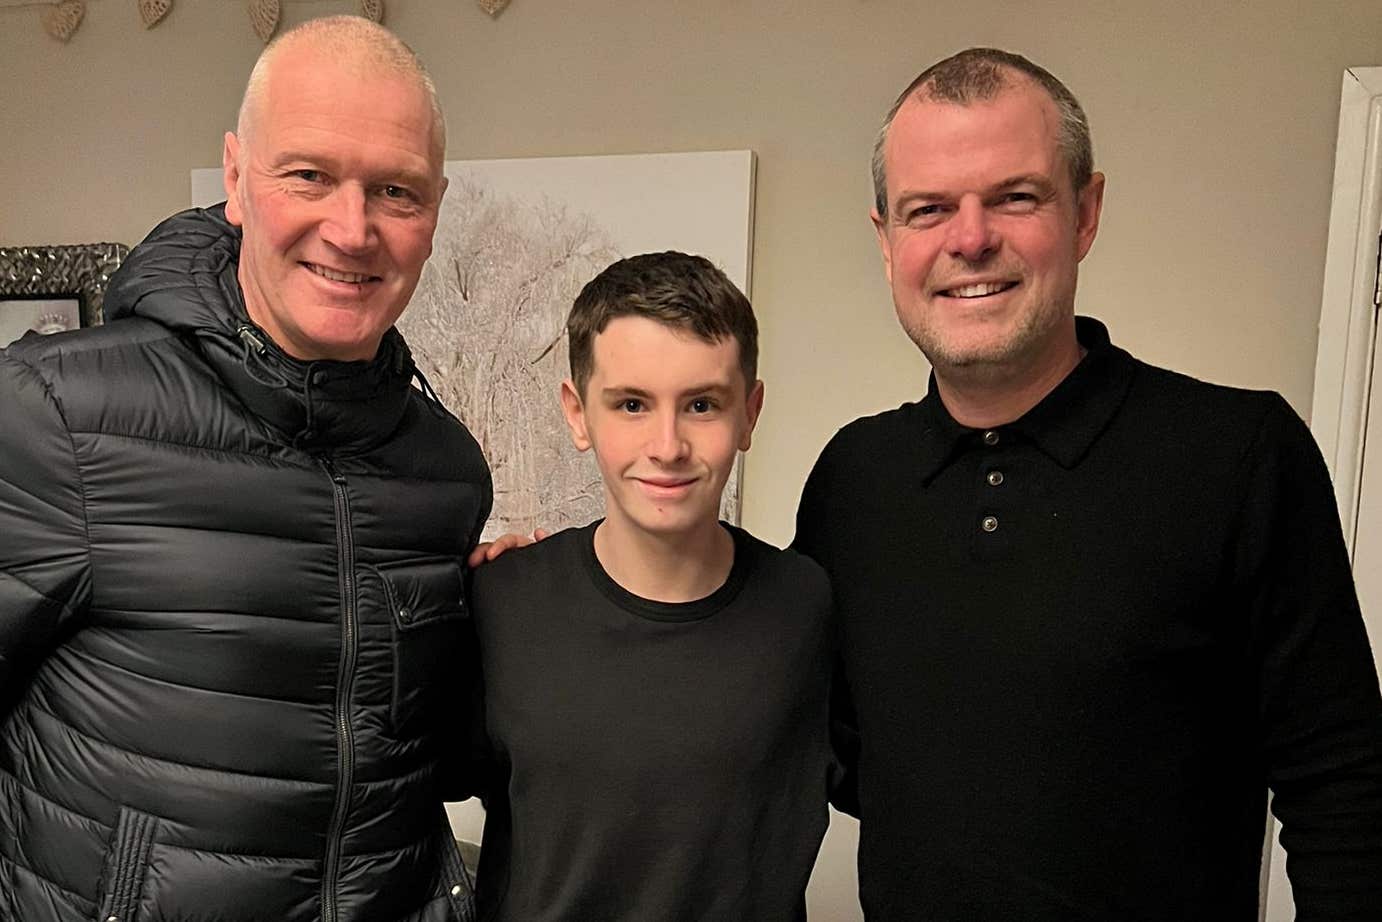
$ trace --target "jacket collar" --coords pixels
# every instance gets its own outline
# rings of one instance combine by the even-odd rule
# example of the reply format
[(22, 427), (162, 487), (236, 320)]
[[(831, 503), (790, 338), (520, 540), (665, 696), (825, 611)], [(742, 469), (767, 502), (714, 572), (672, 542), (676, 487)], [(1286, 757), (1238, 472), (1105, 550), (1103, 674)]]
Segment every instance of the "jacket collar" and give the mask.
[(248, 318), (237, 276), (241, 231), (225, 219), (223, 206), (185, 211), (164, 221), (130, 254), (112, 278), (105, 300), (110, 323), (131, 315), (150, 319), (182, 335), (198, 349), (225, 385), (251, 412), (278, 431), (288, 443), (309, 453), (354, 454), (380, 443), (394, 432), (406, 411), (414, 365), (409, 350), (397, 330), (389, 329), (375, 358), (366, 362), (302, 361), (288, 355)]

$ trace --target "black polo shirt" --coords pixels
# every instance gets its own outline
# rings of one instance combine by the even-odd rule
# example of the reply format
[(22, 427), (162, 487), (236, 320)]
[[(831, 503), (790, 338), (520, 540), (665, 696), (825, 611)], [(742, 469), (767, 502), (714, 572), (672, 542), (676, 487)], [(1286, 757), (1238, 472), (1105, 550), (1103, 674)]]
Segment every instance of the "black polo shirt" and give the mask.
[(1088, 354), (1066, 380), (1020, 420), (988, 430), (971, 430), (953, 421), (932, 387), (924, 400), (847, 425), (826, 447), (802, 493), (795, 546), (820, 562), (831, 576), (843, 629), (843, 664), (858, 732), (857, 806), (861, 821), (860, 896), (869, 920), (1256, 920), (1267, 787), (1272, 786), (1301, 919), (1382, 919), (1382, 705), (1326, 470), (1307, 428), (1278, 395), (1215, 386), (1139, 362), (1113, 344), (1099, 322), (1079, 317), (1076, 330)]

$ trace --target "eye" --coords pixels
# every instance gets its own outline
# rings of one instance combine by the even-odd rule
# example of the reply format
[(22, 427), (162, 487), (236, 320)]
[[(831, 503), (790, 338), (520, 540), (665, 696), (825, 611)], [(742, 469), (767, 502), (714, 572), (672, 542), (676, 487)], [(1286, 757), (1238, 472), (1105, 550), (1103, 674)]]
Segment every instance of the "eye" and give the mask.
[(636, 398), (625, 398), (619, 405), (621, 410), (627, 413), (638, 413), (643, 409), (643, 405), (642, 401)]
[(1038, 200), (1036, 195), (1030, 192), (1010, 192), (1001, 196), (998, 202), (999, 206), (1011, 211), (1026, 211), (1034, 209)]
[(701, 397), (691, 401), (689, 408), (693, 414), (703, 414), (711, 412), (715, 407), (714, 401), (706, 397)]
[(292, 175), (299, 179), (309, 183), (317, 183), (322, 181), (322, 175), (320, 171), (313, 169), (299, 169), (293, 171)]
[(928, 225), (936, 222), (942, 218), (947, 207), (942, 203), (928, 203), (917, 206), (908, 211), (905, 216), (906, 223), (913, 225)]
[(391, 199), (407, 200), (413, 197), (411, 191), (405, 187), (394, 185), (385, 185), (382, 190), (384, 196)]

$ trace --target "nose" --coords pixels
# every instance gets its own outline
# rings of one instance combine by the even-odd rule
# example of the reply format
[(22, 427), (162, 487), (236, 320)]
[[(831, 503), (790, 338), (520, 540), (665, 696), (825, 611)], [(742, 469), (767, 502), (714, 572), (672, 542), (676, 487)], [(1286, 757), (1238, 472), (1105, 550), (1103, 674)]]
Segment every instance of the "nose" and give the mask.
[(954, 216), (947, 224), (948, 234), (947, 249), (953, 257), (972, 263), (982, 262), (994, 253), (998, 248), (1000, 240), (996, 229), (981, 200), (976, 195), (966, 195), (960, 201)]
[(334, 190), (328, 198), (326, 215), (320, 226), (320, 234), (323, 240), (341, 252), (354, 255), (364, 252), (372, 245), (374, 229), (368, 207), (368, 200), (364, 189), (352, 183), (343, 183)]
[(665, 465), (678, 463), (689, 455), (689, 446), (682, 432), (682, 421), (678, 412), (669, 411), (656, 414), (646, 450), (650, 459)]

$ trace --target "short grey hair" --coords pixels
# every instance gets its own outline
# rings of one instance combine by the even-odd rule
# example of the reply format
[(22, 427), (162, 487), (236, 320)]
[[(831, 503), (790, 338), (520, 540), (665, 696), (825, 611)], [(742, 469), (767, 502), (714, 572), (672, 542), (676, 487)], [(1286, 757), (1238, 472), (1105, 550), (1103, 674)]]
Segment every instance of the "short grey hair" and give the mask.
[(284, 47), (303, 45), (330, 53), (334, 59), (416, 81), (428, 98), (432, 114), (431, 152), (439, 165), (445, 161), (446, 125), (434, 82), (412, 49), (387, 28), (367, 18), (349, 15), (333, 15), (309, 20), (279, 35), (264, 48), (250, 74), (238, 113), (236, 134), (243, 141), (252, 130), (255, 113), (262, 100), (273, 62)]
[(1088, 184), (1093, 174), (1093, 147), (1087, 117), (1078, 100), (1062, 82), (1046, 70), (1023, 56), (994, 48), (974, 47), (965, 50), (932, 65), (918, 75), (898, 97), (888, 112), (875, 141), (872, 158), (872, 171), (875, 205), (879, 217), (886, 218), (888, 212), (886, 167), (884, 151), (889, 131), (898, 111), (913, 96), (962, 106), (993, 99), (1013, 86), (1015, 79), (1027, 78), (1047, 92), (1057, 109), (1060, 119), (1058, 145), (1064, 157), (1074, 191), (1078, 193)]

